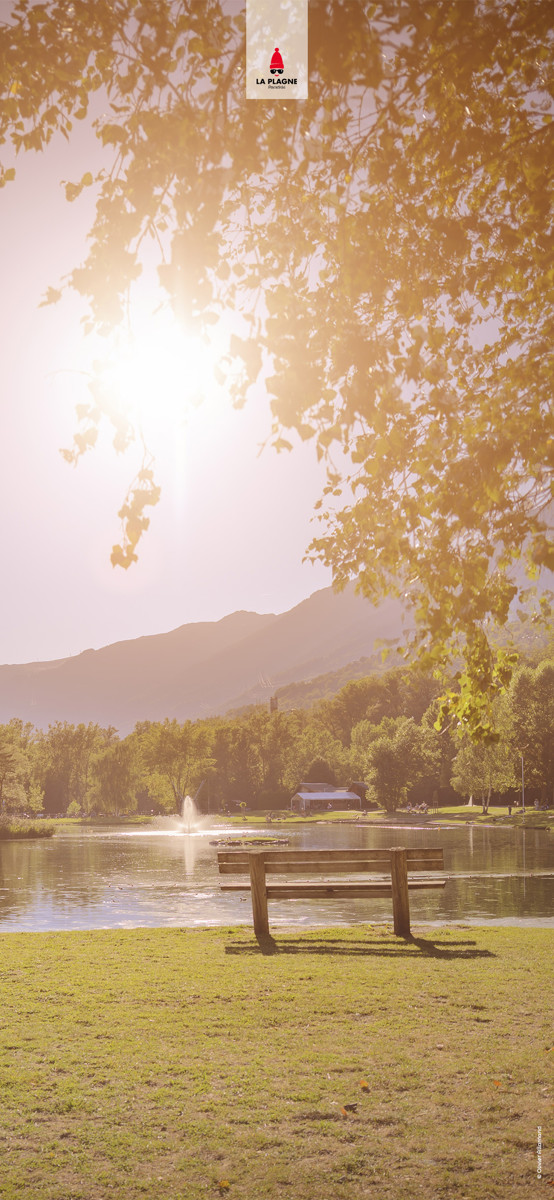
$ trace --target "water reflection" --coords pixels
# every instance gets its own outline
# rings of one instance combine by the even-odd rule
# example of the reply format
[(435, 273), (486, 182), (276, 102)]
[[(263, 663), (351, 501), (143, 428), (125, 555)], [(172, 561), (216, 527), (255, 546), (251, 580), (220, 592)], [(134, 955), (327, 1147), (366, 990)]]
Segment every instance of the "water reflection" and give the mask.
[[(209, 843), (226, 833), (221, 827), (185, 832), (177, 819), (160, 827), (83, 829), (73, 826), (49, 840), (2, 843), (0, 847), (0, 930), (82, 929), (100, 927), (233, 924), (251, 922), (250, 901), (235, 893), (220, 893), (215, 846)], [(444, 848), (446, 874), (454, 876), (444, 890), (411, 897), (413, 921), (551, 925), (554, 890), (554, 837), (546, 831), (473, 826), (415, 828), (312, 825), (285, 831), (293, 847), (436, 845)], [(342, 897), (320, 904), (315, 899), (271, 903), (272, 924), (317, 926), (365, 921), (391, 921), (389, 899), (353, 900)], [(255, 831), (234, 829), (236, 837)], [(536, 873), (552, 872), (551, 876), (539, 878)]]

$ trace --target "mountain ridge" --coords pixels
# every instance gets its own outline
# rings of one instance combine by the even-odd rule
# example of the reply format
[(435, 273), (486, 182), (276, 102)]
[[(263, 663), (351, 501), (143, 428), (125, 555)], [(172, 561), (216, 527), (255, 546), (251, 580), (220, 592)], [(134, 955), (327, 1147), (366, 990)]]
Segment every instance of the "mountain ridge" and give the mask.
[(17, 716), (41, 729), (58, 720), (113, 725), (124, 735), (140, 720), (191, 719), (223, 714), (229, 710), (264, 700), (277, 688), (331, 671), (373, 653), (375, 639), (395, 639), (402, 636), (402, 609), (399, 601), (389, 599), (376, 607), (355, 593), (351, 584), (341, 594), (330, 588), (321, 589), (283, 614), (261, 614), (240, 610), (213, 622), (190, 622), (170, 631), (115, 643), (68, 658), (43, 662), (0, 666), (0, 723)]

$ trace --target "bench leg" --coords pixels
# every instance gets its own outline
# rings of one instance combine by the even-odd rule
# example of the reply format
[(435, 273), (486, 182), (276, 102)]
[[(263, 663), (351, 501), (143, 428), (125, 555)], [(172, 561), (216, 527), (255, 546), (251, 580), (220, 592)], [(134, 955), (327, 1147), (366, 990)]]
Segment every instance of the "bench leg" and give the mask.
[(269, 935), (265, 865), (262, 855), (258, 852), (251, 852), (249, 856), (250, 879), (253, 917), (254, 931), (257, 936)]
[(406, 937), (410, 935), (410, 922), (409, 899), (407, 868), (407, 857), (405, 849), (391, 849), (391, 874), (393, 909), (394, 931), (395, 935)]

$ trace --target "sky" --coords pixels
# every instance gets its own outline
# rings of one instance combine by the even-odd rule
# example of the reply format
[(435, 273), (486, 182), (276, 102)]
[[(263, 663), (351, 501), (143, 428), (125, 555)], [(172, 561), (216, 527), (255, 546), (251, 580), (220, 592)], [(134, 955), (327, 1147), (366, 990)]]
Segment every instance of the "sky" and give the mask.
[[(82, 309), (75, 293), (53, 307), (38, 307), (46, 289), (83, 261), (94, 208), (92, 188), (70, 205), (60, 180), (77, 180), (100, 161), (94, 133), (83, 122), (77, 140), (55, 139), (45, 153), (19, 157), (16, 181), (0, 190), (0, 261), (2, 265), (0, 444), (1, 449), (0, 500), (2, 511), (0, 617), (0, 664), (61, 658), (117, 641), (170, 630), (184, 623), (218, 619), (237, 609), (281, 613), (332, 581), (329, 569), (301, 561), (318, 528), (310, 518), (325, 481), (312, 444), (298, 442), (292, 454), (260, 449), (270, 430), (269, 402), (261, 386), (241, 411), (234, 410), (221, 389), (201, 405), (187, 404), (185, 421), (177, 425), (171, 406), (159, 401), (154, 433), (161, 501), (151, 512), (151, 525), (139, 548), (139, 562), (126, 571), (110, 566), (110, 551), (122, 532), (117, 514), (141, 458), (136, 447), (117, 457), (107, 430), (96, 448), (73, 467), (63, 460), (59, 449), (70, 446), (76, 429), (75, 404), (87, 401), (86, 375), (93, 351), (81, 328)], [(202, 359), (196, 363), (196, 375), (204, 369)]]

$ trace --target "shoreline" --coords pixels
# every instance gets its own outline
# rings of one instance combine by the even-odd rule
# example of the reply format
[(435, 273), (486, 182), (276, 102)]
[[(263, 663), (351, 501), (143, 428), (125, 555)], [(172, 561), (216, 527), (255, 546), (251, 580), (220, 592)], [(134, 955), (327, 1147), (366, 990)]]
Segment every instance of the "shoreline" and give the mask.
[(393, 828), (400, 826), (408, 828), (423, 828), (427, 827), (454, 828), (466, 825), (489, 827), (540, 829), (548, 830), (554, 827), (554, 813), (550, 810), (545, 813), (530, 812), (524, 816), (495, 815), (491, 811), (485, 814), (480, 812), (472, 816), (454, 813), (432, 814), (417, 814), (399, 812), (395, 814), (378, 813), (373, 816), (333, 816), (313, 815), (305, 817), (280, 818), (268, 821), (268, 819), (253, 812), (244, 818), (228, 817), (229, 827), (240, 829), (244, 823), (262, 828), (303, 827), (309, 824), (342, 825), (370, 827), (375, 826)]

